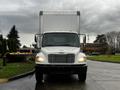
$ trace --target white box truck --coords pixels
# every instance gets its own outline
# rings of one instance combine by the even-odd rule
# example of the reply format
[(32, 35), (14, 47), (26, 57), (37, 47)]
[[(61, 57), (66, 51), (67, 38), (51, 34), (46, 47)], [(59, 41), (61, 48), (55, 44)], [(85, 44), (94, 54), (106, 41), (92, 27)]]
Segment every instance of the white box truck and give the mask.
[(58, 11), (40, 11), (39, 16), (39, 33), (35, 35), (35, 42), (37, 43), (37, 47), (39, 50), (39, 51), (36, 56), (35, 61), (36, 65), (35, 68), (35, 74), (36, 80), (37, 82), (41, 82), (43, 79), (43, 75), (46, 74), (68, 74), (78, 74), (78, 77), (79, 81), (83, 81), (83, 83), (86, 79), (87, 69), (86, 55), (82, 52), (81, 53), (80, 40), (80, 11)]

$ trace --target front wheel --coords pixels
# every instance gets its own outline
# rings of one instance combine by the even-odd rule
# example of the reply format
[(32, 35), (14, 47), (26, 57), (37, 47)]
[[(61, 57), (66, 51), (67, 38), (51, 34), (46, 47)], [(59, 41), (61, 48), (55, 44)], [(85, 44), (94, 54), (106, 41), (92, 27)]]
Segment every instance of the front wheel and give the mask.
[(85, 82), (86, 80), (87, 72), (85, 71), (83, 72), (78, 74), (79, 81), (81, 82)]
[(36, 69), (35, 71), (35, 75), (36, 81), (37, 83), (41, 83), (43, 79), (43, 75), (40, 71)]

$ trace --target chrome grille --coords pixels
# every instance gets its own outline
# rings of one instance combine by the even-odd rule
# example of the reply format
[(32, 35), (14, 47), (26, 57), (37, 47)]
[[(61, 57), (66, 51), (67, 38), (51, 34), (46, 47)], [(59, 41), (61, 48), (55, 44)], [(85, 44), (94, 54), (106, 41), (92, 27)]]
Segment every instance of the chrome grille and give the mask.
[(49, 54), (48, 57), (48, 62), (51, 63), (74, 63), (75, 55), (73, 54)]

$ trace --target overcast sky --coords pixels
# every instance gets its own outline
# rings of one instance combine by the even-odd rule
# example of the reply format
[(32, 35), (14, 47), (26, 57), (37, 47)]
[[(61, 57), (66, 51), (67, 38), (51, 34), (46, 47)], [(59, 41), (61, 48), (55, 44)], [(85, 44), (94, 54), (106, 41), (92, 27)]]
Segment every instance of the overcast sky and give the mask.
[[(27, 45), (31, 44), (34, 40), (33, 41), (34, 34), (38, 32), (38, 14), (40, 10), (55, 10), (53, 11), (60, 10), (80, 10), (81, 12), (81, 31), (82, 33), (86, 33), (91, 35), (95, 35), (111, 31), (120, 31), (120, 1), (118, 0), (0, 0), (0, 29), (1, 33), (5, 35), (9, 33), (10, 29), (14, 24), (17, 26), (17, 31), (18, 29), (21, 38), (20, 39), (22, 43)], [(92, 39), (91, 42), (93, 39), (92, 37)]]

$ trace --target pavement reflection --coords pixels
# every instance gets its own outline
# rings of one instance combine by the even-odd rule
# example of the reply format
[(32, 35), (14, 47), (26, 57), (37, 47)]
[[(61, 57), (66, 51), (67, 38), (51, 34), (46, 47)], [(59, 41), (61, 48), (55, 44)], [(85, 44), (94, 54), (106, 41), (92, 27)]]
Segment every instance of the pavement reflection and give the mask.
[(72, 76), (74, 75), (69, 76), (71, 75), (55, 75), (57, 76), (54, 75), (52, 76), (45, 76), (45, 81), (42, 83), (36, 83), (36, 85), (35, 90), (68, 90), (66, 89), (71, 90), (75, 90), (73, 89), (78, 90), (86, 90), (86, 83), (79, 82), (77, 76), (77, 75)]
[(35, 76), (35, 75), (28, 76), (20, 79), (9, 82), (4, 84), (0, 84), (0, 90), (120, 90), (120, 64), (108, 63), (102, 62), (88, 61), (88, 70), (86, 83), (82, 83), (78, 81), (78, 76), (76, 75), (59, 75), (45, 76), (44, 78), (44, 82), (42, 83), (36, 83)]

